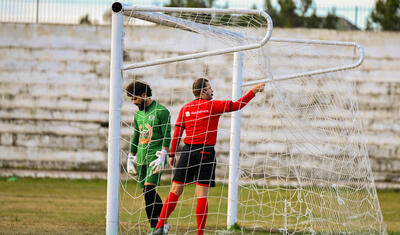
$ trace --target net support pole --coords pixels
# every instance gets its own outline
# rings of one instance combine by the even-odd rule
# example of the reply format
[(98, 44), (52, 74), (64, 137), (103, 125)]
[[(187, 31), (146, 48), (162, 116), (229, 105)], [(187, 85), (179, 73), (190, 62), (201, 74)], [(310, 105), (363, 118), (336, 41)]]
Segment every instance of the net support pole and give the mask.
[(118, 235), (118, 223), (119, 211), (118, 207), (119, 199), (119, 183), (120, 165), (119, 161), (120, 147), (120, 131), (121, 109), (121, 105), (122, 99), (121, 95), (122, 85), (122, 75), (121, 71), (122, 63), (122, 46), (123, 22), (122, 5), (117, 2), (112, 5), (112, 21), (111, 44), (110, 79), (109, 117), (108, 149), (108, 161), (107, 184), (107, 197), (106, 232), (107, 235)]
[[(235, 225), (237, 222), (238, 191), (239, 171), (239, 165), (240, 143), (240, 133), (241, 111), (239, 110), (232, 113), (231, 116), (231, 131), (230, 140), (229, 173), (228, 200), (227, 225), (228, 229)], [(243, 52), (234, 52), (233, 72), (232, 93), (232, 100), (237, 100), (241, 98), (242, 75), (243, 57)]]

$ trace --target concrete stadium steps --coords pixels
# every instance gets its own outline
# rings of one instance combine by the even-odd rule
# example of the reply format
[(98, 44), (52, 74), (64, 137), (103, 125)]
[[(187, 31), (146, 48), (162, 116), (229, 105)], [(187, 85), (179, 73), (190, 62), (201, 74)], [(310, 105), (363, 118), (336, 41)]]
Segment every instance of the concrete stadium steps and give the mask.
[(87, 170), (94, 170), (101, 171), (105, 170), (107, 154), (103, 151), (88, 151), (90, 150), (82, 151), (61, 150), (54, 148), (48, 148), (9, 146), (0, 146), (0, 150), (2, 153), (0, 160), (1, 167), (8, 168), (48, 169), (55, 169), (64, 170), (85, 168)]
[[(50, 172), (54, 169), (82, 171), (82, 178), (89, 171), (105, 171), (107, 152), (110, 40), (110, 26), (24, 24), (13, 24), (3, 23), (1, 29), (0, 58), (0, 166), (12, 168), (25, 168), (40, 169), (48, 175), (57, 175)], [(360, 121), (364, 127), (365, 139), (376, 179), (400, 183), (399, 175), (400, 135), (400, 84), (398, 35), (393, 33), (343, 32), (338, 33), (328, 30), (276, 29), (273, 37), (305, 38), (350, 41), (356, 41), (366, 48), (366, 59), (361, 67), (344, 73), (336, 73), (330, 76), (355, 82)], [(147, 81), (152, 87), (154, 98), (169, 109), (174, 123), (182, 105), (192, 99), (191, 86), (194, 78), (204, 76), (211, 78), (215, 99), (229, 99), (231, 95), (232, 66), (233, 54), (223, 55), (124, 72), (123, 88), (134, 78)], [(205, 42), (191, 33), (165, 28), (150, 30), (146, 27), (127, 27), (125, 38), (125, 64), (187, 54), (216, 48), (222, 46), (213, 40)], [(266, 153), (276, 157), (288, 150), (281, 136), (286, 127), (283, 117), (270, 103), (275, 97), (274, 92), (267, 92), (258, 97), (242, 111), (242, 156), (245, 162), (250, 153)], [(273, 43), (267, 48), (274, 77), (329, 66), (339, 63), (342, 52), (323, 48), (319, 50), (308, 50), (297, 47), (286, 47), (287, 44)], [(226, 167), (229, 146), (230, 114), (224, 114), (221, 119), (217, 146), (218, 160), (220, 164), (218, 173), (222, 178), (226, 176)], [(330, 130), (345, 131), (353, 125), (345, 113), (339, 110), (325, 110), (329, 119), (314, 121), (312, 127)], [(305, 108), (313, 103), (305, 97), (321, 90), (328, 91), (331, 87), (310, 79), (302, 89), (293, 81), (279, 84), (293, 92), (303, 95), (303, 114), (311, 117), (317, 113), (307, 113)], [(122, 116), (123, 123), (121, 148), (127, 152), (132, 131), (133, 114), (137, 109), (123, 93)], [(243, 71), (245, 81), (259, 79), (262, 75), (253, 61), (248, 61)], [(254, 136), (265, 136), (262, 143), (254, 141)], [(350, 61), (353, 52), (344, 58)], [(244, 87), (242, 92), (247, 92), (251, 87)], [(65, 177), (74, 177), (66, 173)]]
[(88, 136), (95, 135), (107, 135), (107, 128), (103, 126), (99, 123), (89, 122), (72, 122), (68, 121), (46, 120), (34, 120), (12, 119), (6, 120), (1, 118), (0, 123), (0, 133), (5, 134), (5, 133), (40, 134), (40, 133), (47, 134), (45, 133), (63, 136), (64, 135)]
[(57, 61), (72, 62), (93, 63), (93, 62), (102, 63), (109, 61), (110, 55), (109, 49), (88, 49), (82, 48), (78, 49), (74, 48), (50, 48), (45, 45), (42, 47), (28, 48), (24, 45), (22, 46), (0, 46), (0, 53), (5, 56), (11, 61), (16, 60), (21, 60), (23, 57), (26, 61), (33, 60), (37, 60), (39, 57), (41, 61)]
[(29, 119), (38, 120), (72, 120), (76, 121), (85, 122), (91, 121), (95, 122), (108, 123), (108, 113), (104, 112), (105, 113), (95, 112), (91, 112), (83, 111), (85, 112), (73, 111), (61, 111), (57, 109), (52, 110), (46, 109), (26, 109), (14, 108), (10, 110), (3, 110), (5, 109), (0, 110), (0, 118), (5, 120), (10, 119), (15, 119), (17, 118), (23, 120), (31, 120)]
[(4, 28), (8, 33), (4, 35), (3, 39), (0, 43), (0, 46), (15, 47), (24, 47), (28, 46), (32, 48), (41, 48), (45, 47), (52, 48), (60, 48), (83, 49), (81, 48), (90, 49), (98, 49), (102, 50), (110, 47), (111, 30), (102, 30), (105, 28), (101, 26), (69, 25), (26, 24), (3, 23)]
[(46, 84), (48, 83), (58, 85), (94, 85), (92, 86), (101, 85), (107, 88), (109, 85), (109, 75), (107, 74), (101, 77), (94, 73), (83, 73), (66, 71), (62, 72), (54, 72), (48, 71), (44, 72), (26, 71), (7, 71), (2, 69), (3, 72), (0, 75), (1, 81), (4, 82), (14, 83), (18, 83), (22, 85), (31, 84)]

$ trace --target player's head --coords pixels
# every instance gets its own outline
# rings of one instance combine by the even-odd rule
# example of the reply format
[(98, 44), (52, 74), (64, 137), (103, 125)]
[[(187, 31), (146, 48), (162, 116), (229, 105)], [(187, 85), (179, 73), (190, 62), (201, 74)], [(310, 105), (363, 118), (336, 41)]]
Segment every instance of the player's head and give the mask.
[(210, 82), (205, 78), (199, 78), (194, 81), (192, 88), (193, 93), (196, 98), (200, 98), (208, 100), (211, 100), (213, 96), (213, 91), (211, 87)]
[(134, 81), (128, 85), (126, 89), (127, 93), (127, 96), (130, 97), (133, 103), (134, 104), (138, 106), (139, 110), (144, 110), (145, 106), (145, 101), (152, 96), (152, 91), (149, 85), (143, 82), (138, 81)]

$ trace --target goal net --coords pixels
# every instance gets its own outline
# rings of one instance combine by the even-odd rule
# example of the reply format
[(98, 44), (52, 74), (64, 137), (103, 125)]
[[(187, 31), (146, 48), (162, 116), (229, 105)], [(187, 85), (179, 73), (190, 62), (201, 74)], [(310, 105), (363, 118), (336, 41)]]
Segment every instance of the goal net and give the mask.
[[(229, 183), (232, 127), (230, 113), (222, 115), (219, 123), (217, 143), (215, 147), (217, 163), (216, 176), (217, 187), (211, 188), (208, 200), (209, 207), (205, 233), (217, 234), (229, 232), (247, 234), (279, 233), (284, 234), (385, 234), (386, 232), (375, 187), (356, 99), (357, 90), (353, 73), (348, 70), (362, 64), (363, 50), (356, 43), (270, 38), (272, 27), (266, 14), (255, 11), (226, 10), (210, 12), (203, 9), (196, 10), (159, 8), (144, 8), (124, 7), (124, 14), (121, 92), (117, 91), (123, 99), (120, 115), (121, 134), (118, 138), (120, 172), (118, 202), (118, 231), (122, 234), (146, 234), (150, 232), (150, 226), (146, 215), (143, 189), (139, 185), (137, 177), (126, 173), (126, 163), (134, 127), (133, 116), (137, 109), (126, 95), (126, 86), (137, 79), (151, 85), (154, 100), (168, 108), (171, 115), (172, 131), (181, 107), (194, 99), (191, 88), (195, 78), (207, 76), (214, 91), (214, 99), (223, 100), (233, 99), (232, 86), (239, 85), (243, 95), (248, 92), (252, 85), (262, 81), (266, 82), (265, 91), (257, 95), (240, 113), (240, 145), (238, 173), (233, 182), (238, 191), (235, 200), (234, 224), (229, 223)], [(196, 234), (196, 202), (195, 185), (188, 185), (179, 200), (176, 208), (168, 219), (170, 227), (169, 234)], [(166, 168), (163, 173), (162, 182), (156, 189), (164, 202), (172, 183), (172, 169)], [(232, 77), (239, 72), (243, 80), (233, 85)], [(234, 54), (240, 58), (240, 69), (233, 66)], [(183, 142), (177, 152), (178, 159)], [(114, 135), (109, 140), (117, 140)]]

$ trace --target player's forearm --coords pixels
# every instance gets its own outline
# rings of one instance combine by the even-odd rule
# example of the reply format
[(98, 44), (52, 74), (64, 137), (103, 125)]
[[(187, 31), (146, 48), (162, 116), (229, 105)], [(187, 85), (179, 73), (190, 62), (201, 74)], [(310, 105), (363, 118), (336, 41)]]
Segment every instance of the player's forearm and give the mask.
[(181, 139), (181, 137), (176, 137), (178, 138), (173, 138), (172, 143), (171, 141), (170, 155), (173, 156), (175, 155), (177, 147), (178, 147)]
[[(164, 146), (169, 147), (171, 143), (171, 129), (170, 127), (168, 128), (167, 129), (163, 131), (164, 135), (164, 137), (162, 141), (162, 146)], [(170, 125), (169, 123), (168, 125)]]
[(131, 141), (130, 148), (130, 152), (132, 153), (136, 153), (137, 151), (138, 141), (139, 137), (137, 134), (137, 136), (134, 134)]
[(255, 93), (251, 90), (249, 92), (238, 100), (234, 102), (232, 102), (231, 107), (231, 111), (235, 111), (241, 109), (246, 106), (248, 102), (249, 102), (255, 97)]
[(160, 116), (162, 119), (162, 123), (165, 123), (161, 126), (161, 130), (162, 132), (164, 137), (162, 141), (162, 146), (167, 146), (167, 149), (170, 145), (171, 141), (171, 130), (170, 115), (168, 111), (166, 111), (161, 114), (164, 114)]
[(130, 145), (130, 152), (132, 153), (136, 153), (137, 151), (137, 142), (132, 141)]
[(175, 129), (173, 137), (171, 143), (170, 151), (170, 155), (175, 155), (176, 150), (179, 145), (181, 138), (183, 134), (184, 128), (180, 127), (181, 126), (176, 126)]

